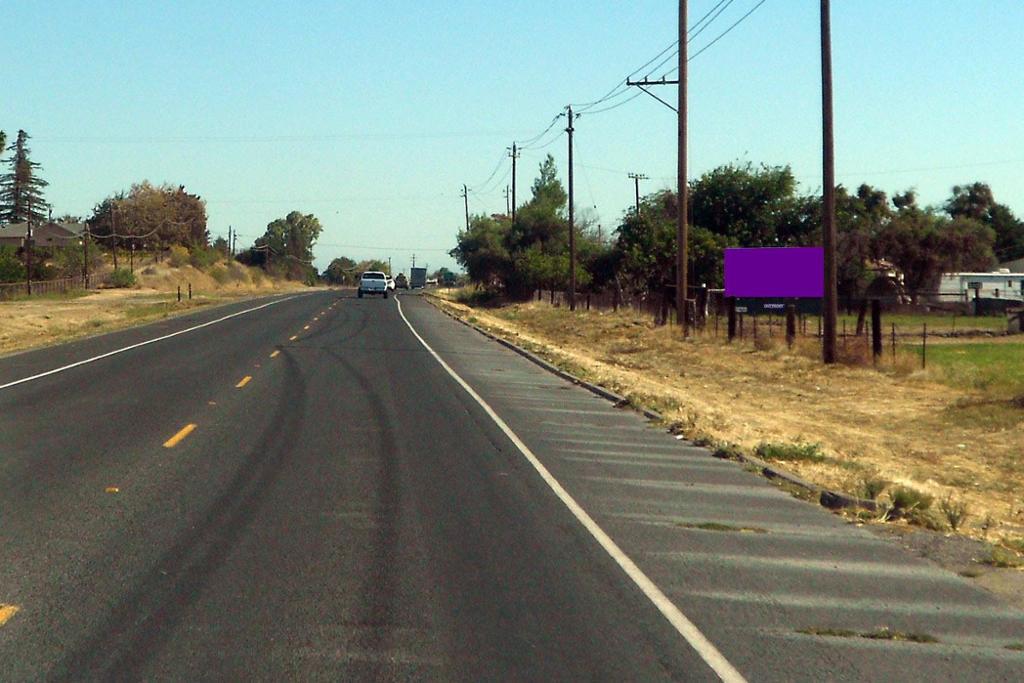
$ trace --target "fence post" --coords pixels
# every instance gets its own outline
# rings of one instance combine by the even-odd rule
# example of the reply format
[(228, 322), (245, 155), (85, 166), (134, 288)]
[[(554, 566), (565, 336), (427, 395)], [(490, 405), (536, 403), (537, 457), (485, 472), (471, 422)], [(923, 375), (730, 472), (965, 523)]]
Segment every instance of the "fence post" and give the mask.
[(737, 321), (736, 302), (735, 297), (728, 297), (727, 320), (727, 337), (730, 344), (736, 336), (737, 330)]
[(788, 348), (792, 348), (796, 334), (796, 314), (795, 305), (789, 304), (786, 308), (786, 339)]
[(192, 298), (192, 286), (190, 281), (188, 284), (188, 299), (191, 300)]
[(878, 361), (882, 354), (883, 350), (881, 316), (881, 308), (879, 299), (873, 299), (871, 302), (871, 313), (872, 335), (873, 346), (872, 349), (874, 362), (877, 366)]
[(591, 294), (587, 292), (586, 299), (586, 310), (590, 312), (591, 306)]
[(177, 287), (177, 301), (180, 303), (182, 299), (181, 290), (181, 288), (180, 283)]
[(927, 329), (927, 323), (923, 323), (922, 338), (922, 369), (926, 369), (926, 351)]
[(896, 363), (896, 327), (895, 323), (892, 323), (891, 341), (892, 353), (892, 358), (894, 367)]

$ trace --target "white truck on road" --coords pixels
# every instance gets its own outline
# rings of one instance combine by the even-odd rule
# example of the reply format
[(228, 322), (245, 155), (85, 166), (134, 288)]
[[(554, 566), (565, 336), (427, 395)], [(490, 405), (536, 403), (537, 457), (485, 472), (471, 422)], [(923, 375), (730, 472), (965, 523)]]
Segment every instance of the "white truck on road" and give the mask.
[(358, 291), (358, 297), (362, 299), (365, 294), (381, 294), (383, 298), (387, 298), (389, 288), (388, 279), (385, 273), (378, 271), (366, 271), (361, 276)]

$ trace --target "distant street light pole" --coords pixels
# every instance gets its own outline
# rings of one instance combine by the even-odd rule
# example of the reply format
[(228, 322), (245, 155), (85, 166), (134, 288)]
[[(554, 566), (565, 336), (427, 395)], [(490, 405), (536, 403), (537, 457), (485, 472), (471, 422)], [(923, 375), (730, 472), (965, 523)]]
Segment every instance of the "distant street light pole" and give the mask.
[(820, 0), (821, 24), (822, 109), (823, 121), (823, 236), (824, 258), (824, 300), (822, 357), (824, 364), (836, 363), (836, 327), (838, 310), (837, 285), (835, 207), (834, 146), (830, 14), (830, 0)]

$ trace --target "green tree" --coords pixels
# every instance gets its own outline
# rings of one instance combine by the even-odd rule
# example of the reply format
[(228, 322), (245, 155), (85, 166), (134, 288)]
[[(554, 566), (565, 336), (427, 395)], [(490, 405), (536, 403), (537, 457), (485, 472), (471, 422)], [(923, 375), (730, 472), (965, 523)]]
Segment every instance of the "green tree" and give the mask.
[(992, 228), (995, 234), (994, 250), (1001, 261), (1024, 257), (1024, 222), (1017, 218), (1009, 207), (995, 201), (991, 188), (985, 183), (975, 182), (967, 185), (957, 185), (952, 188), (952, 195), (943, 208), (953, 218), (967, 218), (979, 221)]
[(312, 265), (314, 244), (323, 230), (319, 221), (313, 214), (303, 214), (298, 211), (292, 211), (283, 218), (277, 219), (268, 224), (264, 235), (256, 240), (255, 249), (262, 253), (261, 263), (266, 268), (282, 273), (290, 279), (308, 280), (315, 271)]
[(354, 284), (359, 274), (356, 270), (358, 264), (350, 258), (344, 256), (333, 259), (325, 270), (323, 276), (328, 283), (338, 285), (349, 285)]
[(726, 164), (704, 174), (690, 184), (690, 223), (725, 237), (732, 243), (742, 246), (777, 246), (807, 244), (815, 226), (806, 220), (806, 206), (796, 194), (796, 181), (789, 166), (774, 166), (763, 165), (758, 168), (748, 164)]
[(47, 220), (49, 206), (46, 202), (42, 191), (49, 184), (38, 176), (39, 164), (30, 160), (30, 150), (27, 144), (30, 137), (24, 130), (19, 130), (16, 140), (6, 149), (12, 154), (5, 161), (10, 167), (10, 171), (0, 176), (0, 221), (13, 222), (21, 222), (31, 218), (32, 222), (38, 223)]
[(133, 242), (140, 249), (164, 248), (176, 244), (195, 250), (207, 247), (209, 243), (205, 202), (197, 195), (188, 193), (182, 185), (174, 186), (167, 184), (155, 186), (148, 181), (133, 184), (127, 192), (120, 192), (106, 198), (94, 207), (92, 216), (88, 220), (91, 234), (101, 239), (100, 243), (109, 248), (116, 241), (118, 245), (127, 245)]
[(510, 226), (509, 221), (505, 218), (497, 218), (474, 214), (471, 218), (469, 230), (459, 230), (456, 246), (449, 253), (463, 268), (472, 282), (493, 289), (502, 288), (505, 277), (512, 271), (512, 260), (505, 244), (505, 238)]
[(915, 302), (921, 294), (934, 291), (943, 272), (986, 270), (992, 267), (995, 261), (992, 249), (995, 239), (994, 231), (979, 220), (963, 217), (951, 219), (928, 210), (921, 209), (914, 203), (906, 203), (881, 230), (877, 239), (875, 249), (879, 256), (892, 262), (903, 274), (904, 285)]

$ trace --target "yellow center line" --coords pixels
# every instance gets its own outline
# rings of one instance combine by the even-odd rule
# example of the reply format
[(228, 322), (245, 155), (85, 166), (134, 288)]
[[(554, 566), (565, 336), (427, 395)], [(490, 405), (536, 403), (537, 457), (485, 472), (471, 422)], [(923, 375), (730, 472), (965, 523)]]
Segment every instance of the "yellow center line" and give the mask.
[(313, 322), (317, 322), (319, 319), (319, 317), (314, 317), (313, 320)]
[(246, 375), (236, 384), (236, 388), (241, 388), (248, 384), (252, 380), (252, 376)]
[(289, 341), (293, 341), (297, 340), (298, 336), (296, 335), (294, 335), (289, 338)]
[(303, 328), (303, 330), (308, 330), (310, 329), (310, 325), (305, 325)]
[(281, 350), (275, 350), (270, 354), (270, 358), (274, 358), (279, 355), (280, 351)]
[(0, 626), (2, 626), (19, 611), (19, 607), (15, 605), (5, 604), (0, 603)]
[(172, 448), (185, 438), (195, 429), (197, 425), (193, 423), (188, 424), (163, 444), (164, 448)]

